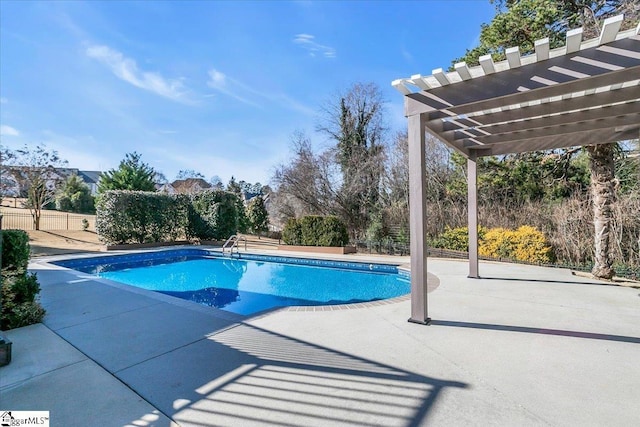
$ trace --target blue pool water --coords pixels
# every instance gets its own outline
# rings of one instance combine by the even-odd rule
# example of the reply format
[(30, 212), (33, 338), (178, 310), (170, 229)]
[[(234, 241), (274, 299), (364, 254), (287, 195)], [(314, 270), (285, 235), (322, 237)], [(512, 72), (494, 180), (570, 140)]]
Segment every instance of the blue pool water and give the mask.
[(410, 289), (409, 279), (406, 274), (399, 274), (396, 266), (313, 260), (252, 255), (245, 259), (220, 257), (202, 250), (177, 250), (150, 254), (119, 256), (57, 262), (56, 264), (141, 288), (155, 291), (244, 315), (284, 306), (328, 305), (370, 301), (391, 298), (408, 293)]

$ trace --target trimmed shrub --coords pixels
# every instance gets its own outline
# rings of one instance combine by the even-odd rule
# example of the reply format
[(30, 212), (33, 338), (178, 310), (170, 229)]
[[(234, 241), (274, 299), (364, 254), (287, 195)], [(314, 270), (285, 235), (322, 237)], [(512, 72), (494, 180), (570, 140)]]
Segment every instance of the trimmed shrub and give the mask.
[(2, 269), (7, 270), (12, 270), (25, 271), (27, 267), (30, 254), (29, 239), (28, 234), (22, 230), (4, 230), (1, 232), (2, 236), (2, 249), (1, 260)]
[(183, 200), (175, 196), (161, 193), (121, 190), (112, 190), (104, 193), (99, 198), (97, 206), (96, 229), (100, 239), (107, 244), (143, 243), (151, 242), (174, 241), (180, 237), (184, 236), (186, 223), (186, 207)]
[(238, 215), (237, 206), (238, 196), (230, 192), (218, 190), (209, 190), (192, 195), (188, 212), (188, 218), (187, 237), (192, 238), (197, 238), (205, 240), (224, 240), (237, 232), (238, 228)]
[(316, 246), (343, 246), (347, 244), (349, 240), (348, 232), (345, 225), (335, 216), (306, 216), (299, 219), (289, 219), (284, 228), (282, 234), (282, 238), (286, 244), (293, 245)]
[(121, 244), (174, 241), (180, 238), (191, 238), (224, 240), (237, 232), (238, 220), (236, 207), (238, 198), (235, 194), (218, 190), (207, 191), (191, 195), (172, 195), (161, 193), (121, 190), (110, 190), (99, 196), (97, 208), (96, 230), (101, 240), (107, 244)]
[(283, 229), (282, 234), (282, 239), (286, 245), (302, 245), (302, 229), (300, 224), (298, 220), (294, 218), (287, 219), (287, 221)]
[(318, 239), (319, 246), (345, 246), (349, 241), (349, 237), (347, 229), (344, 223), (338, 218), (334, 216), (328, 216), (324, 218), (322, 225), (321, 233)]
[(302, 239), (302, 245), (311, 246), (320, 246), (319, 242), (322, 234), (324, 230), (323, 229), (324, 217), (320, 216), (311, 215), (309, 216), (305, 216), (299, 219), (301, 227)]

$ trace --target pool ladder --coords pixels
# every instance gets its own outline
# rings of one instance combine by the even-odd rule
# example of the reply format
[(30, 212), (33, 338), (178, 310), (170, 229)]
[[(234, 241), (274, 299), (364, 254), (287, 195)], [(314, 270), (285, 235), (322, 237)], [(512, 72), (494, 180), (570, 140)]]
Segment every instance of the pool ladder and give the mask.
[(247, 240), (244, 236), (233, 235), (227, 239), (222, 248), (223, 255), (224, 253), (225, 255), (226, 249), (229, 249), (229, 255), (232, 256), (235, 248), (236, 253), (239, 253), (239, 249), (238, 246), (240, 241), (244, 241), (244, 249), (246, 252), (247, 246)]

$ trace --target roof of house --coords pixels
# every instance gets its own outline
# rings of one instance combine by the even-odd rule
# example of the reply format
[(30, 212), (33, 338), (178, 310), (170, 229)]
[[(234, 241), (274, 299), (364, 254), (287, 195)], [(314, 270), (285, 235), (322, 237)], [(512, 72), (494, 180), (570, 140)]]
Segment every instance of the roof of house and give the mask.
[(101, 171), (78, 171), (78, 176), (79, 176), (87, 183), (93, 183), (97, 184), (99, 180), (102, 173)]
[(186, 178), (188, 179), (174, 181), (171, 185), (177, 193), (183, 194), (196, 192), (213, 187), (208, 182), (201, 178)]

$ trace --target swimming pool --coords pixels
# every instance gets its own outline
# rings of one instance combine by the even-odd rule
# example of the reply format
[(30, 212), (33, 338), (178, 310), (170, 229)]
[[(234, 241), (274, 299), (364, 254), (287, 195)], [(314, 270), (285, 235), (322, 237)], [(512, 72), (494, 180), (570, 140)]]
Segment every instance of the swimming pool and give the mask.
[(224, 257), (218, 252), (196, 249), (181, 249), (154, 252), (59, 261), (55, 264), (122, 283), (192, 301), (239, 314), (246, 315), (277, 307), (348, 304), (392, 298), (409, 293), (410, 288), (408, 273), (398, 270), (396, 266), (381, 264), (372, 264), (247, 254), (241, 254), (239, 258)]

